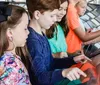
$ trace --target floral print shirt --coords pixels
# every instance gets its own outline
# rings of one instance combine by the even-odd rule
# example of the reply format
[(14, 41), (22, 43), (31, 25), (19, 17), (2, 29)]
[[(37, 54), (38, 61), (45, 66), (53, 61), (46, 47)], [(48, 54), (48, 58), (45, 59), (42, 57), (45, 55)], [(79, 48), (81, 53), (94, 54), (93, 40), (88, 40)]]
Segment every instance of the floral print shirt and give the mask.
[(4, 54), (4, 55), (0, 57), (0, 66), (4, 68), (4, 72), (0, 77), (0, 85), (31, 85), (29, 78), (28, 72), (27, 71), (25, 67), (21, 61), (21, 58), (19, 56), (15, 55), (11, 54), (13, 53), (7, 52), (5, 53)]

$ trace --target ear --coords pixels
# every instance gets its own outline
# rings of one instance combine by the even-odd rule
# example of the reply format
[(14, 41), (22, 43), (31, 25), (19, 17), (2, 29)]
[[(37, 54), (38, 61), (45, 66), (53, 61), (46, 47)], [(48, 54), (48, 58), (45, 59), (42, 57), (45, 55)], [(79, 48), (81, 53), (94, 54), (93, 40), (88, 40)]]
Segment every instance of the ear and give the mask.
[(34, 13), (34, 16), (37, 21), (39, 19), (41, 15), (40, 11), (36, 10)]
[(6, 34), (8, 38), (11, 38), (12, 36), (12, 32), (11, 28), (8, 28)]

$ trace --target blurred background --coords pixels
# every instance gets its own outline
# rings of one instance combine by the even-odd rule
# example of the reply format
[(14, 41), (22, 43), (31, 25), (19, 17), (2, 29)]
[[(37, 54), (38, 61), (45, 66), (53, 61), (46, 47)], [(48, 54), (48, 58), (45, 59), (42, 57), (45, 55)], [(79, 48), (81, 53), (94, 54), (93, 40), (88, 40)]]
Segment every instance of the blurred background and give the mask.
[[(100, 30), (100, 0), (86, 0), (88, 1), (88, 5), (87, 10), (84, 16), (81, 17), (82, 20), (84, 24), (86, 29), (94, 28), (93, 29), (93, 31)], [(13, 4), (21, 6), (25, 8), (26, 9), (27, 9), (26, 4), (26, 0), (0, 0), (1, 1), (11, 2), (9, 3), (12, 4)], [(97, 43), (94, 45), (98, 48), (100, 48), (100, 42), (98, 43)]]
[[(8, 1), (14, 4), (20, 5), (21, 6), (25, 8), (26, 8), (25, 2), (27, 1), (25, 0), (0, 0), (1, 1), (7, 1), (8, 3)], [(100, 4), (100, 0), (87, 0), (89, 4), (90, 3), (95, 4)]]

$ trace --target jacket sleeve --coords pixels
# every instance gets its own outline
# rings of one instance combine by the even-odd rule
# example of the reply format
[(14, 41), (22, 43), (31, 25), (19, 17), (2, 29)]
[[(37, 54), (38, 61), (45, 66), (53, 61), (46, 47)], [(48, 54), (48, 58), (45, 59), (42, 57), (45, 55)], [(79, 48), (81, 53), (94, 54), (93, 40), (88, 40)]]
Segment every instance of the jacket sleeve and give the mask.
[(53, 65), (55, 69), (56, 69), (69, 68), (70, 67), (75, 64), (76, 64), (74, 60), (73, 59), (74, 56), (70, 56), (66, 58), (54, 58), (54, 65)]

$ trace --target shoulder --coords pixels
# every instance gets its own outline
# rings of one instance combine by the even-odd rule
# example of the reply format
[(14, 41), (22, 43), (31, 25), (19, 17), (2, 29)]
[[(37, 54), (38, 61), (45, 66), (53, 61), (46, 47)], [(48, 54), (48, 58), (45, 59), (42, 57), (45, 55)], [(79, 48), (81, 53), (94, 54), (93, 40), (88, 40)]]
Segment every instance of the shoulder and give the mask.
[(29, 31), (28, 40), (32, 38), (33, 39), (37, 39), (37, 33), (35, 32), (33, 28), (29, 27), (28, 28)]
[(69, 4), (68, 7), (68, 12), (74, 12), (72, 11), (76, 12), (77, 12), (77, 11), (74, 5), (73, 4)]
[(14, 62), (15, 58), (12, 56), (4, 54), (5, 55), (1, 56), (0, 60), (0, 64), (1, 66), (4, 62), (4, 64), (8, 64), (12, 62)]
[(0, 66), (3, 67), (5, 72), (0, 76), (1, 79), (6, 77), (10, 75), (8, 74), (12, 74), (12, 72), (15, 66), (16, 66), (15, 59), (13, 56), (8, 55), (4, 54), (0, 59)]

